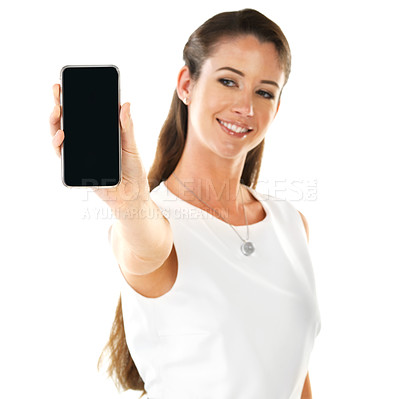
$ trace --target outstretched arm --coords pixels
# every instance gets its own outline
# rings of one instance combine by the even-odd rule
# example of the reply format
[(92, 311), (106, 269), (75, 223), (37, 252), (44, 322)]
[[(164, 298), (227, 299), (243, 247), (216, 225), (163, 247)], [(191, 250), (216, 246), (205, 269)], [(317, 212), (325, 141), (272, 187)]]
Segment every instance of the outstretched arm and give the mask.
[[(305, 380), (301, 397), (301, 399), (312, 399), (312, 394), (309, 376), (309, 374), (308, 372)], [(307, 237), (307, 241), (309, 241), (309, 230), (307, 221), (303, 214), (299, 211), (300, 214), (303, 221)]]

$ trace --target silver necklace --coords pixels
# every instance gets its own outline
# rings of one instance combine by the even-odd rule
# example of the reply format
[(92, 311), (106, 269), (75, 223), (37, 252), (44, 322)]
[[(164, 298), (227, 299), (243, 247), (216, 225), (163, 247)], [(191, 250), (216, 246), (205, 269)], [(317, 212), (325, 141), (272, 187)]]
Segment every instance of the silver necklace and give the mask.
[(241, 251), (244, 255), (249, 256), (254, 252), (255, 248), (253, 243), (249, 239), (249, 228), (244, 204), (242, 190), (240, 186), (240, 190), (245, 219), (246, 225), (246, 229), (247, 233), (246, 235), (246, 239), (243, 239), (235, 228), (229, 223), (227, 221), (221, 214), (211, 207), (200, 198), (177, 177), (173, 171), (172, 174), (183, 187), (188, 190), (201, 202), (210, 209), (214, 211), (222, 220), (230, 226), (242, 241), (241, 247)]

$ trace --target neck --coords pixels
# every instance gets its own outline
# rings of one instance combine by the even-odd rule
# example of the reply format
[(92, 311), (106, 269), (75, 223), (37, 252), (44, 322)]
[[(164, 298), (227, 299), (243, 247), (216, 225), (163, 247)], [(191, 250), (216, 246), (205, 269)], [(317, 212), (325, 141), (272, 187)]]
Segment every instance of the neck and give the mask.
[[(190, 163), (186, 161), (187, 157), (183, 156), (175, 169), (174, 173), (181, 183), (172, 175), (167, 182), (169, 188), (173, 188), (180, 198), (188, 200), (193, 198), (193, 194), (190, 190), (198, 197), (212, 207), (238, 210), (241, 204), (240, 189), (240, 178), (244, 161), (237, 165), (227, 164), (227, 162), (197, 162), (192, 159)], [(243, 192), (244, 198), (247, 193)]]

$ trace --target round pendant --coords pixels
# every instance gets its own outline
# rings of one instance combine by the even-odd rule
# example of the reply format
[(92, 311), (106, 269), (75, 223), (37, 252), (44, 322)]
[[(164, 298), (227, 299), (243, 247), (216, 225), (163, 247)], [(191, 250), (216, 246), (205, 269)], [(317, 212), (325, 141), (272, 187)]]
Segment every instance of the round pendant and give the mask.
[(246, 241), (248, 242), (244, 242), (241, 246), (241, 250), (244, 255), (248, 256), (252, 254), (254, 252), (255, 248), (252, 242)]

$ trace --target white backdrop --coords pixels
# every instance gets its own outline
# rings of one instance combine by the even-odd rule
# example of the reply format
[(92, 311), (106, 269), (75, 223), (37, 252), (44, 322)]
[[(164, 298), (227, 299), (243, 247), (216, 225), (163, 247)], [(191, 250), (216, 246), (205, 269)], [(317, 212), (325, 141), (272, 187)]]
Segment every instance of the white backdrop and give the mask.
[[(397, 180), (400, 125), (398, 120), (399, 68), (398, 41), (400, 33), (394, 1), (232, 1), (207, 2), (61, 1), (38, 1), (16, 1), (0, 7), (1, 66), (0, 81), (0, 141), (2, 223), (0, 287), (1, 325), (0, 396), (8, 399), (25, 397), (58, 398), (121, 398), (110, 379), (95, 369), (98, 356), (107, 340), (118, 298), (119, 272), (107, 241), (107, 230), (112, 221), (105, 205), (90, 191), (66, 188), (62, 185), (60, 163), (51, 146), (48, 119), (53, 107), (52, 85), (58, 82), (60, 69), (67, 64), (115, 64), (120, 68), (122, 103), (130, 101), (137, 143), (148, 171), (153, 159), (158, 133), (168, 111), (185, 42), (192, 31), (213, 14), (249, 7), (258, 9), (280, 25), (288, 39), (293, 53), (293, 72), (284, 91), (280, 111), (267, 137), (259, 190), (290, 200), (307, 217), (310, 228), (310, 243), (322, 320), (322, 330), (316, 341), (309, 368), (314, 398), (355, 398), (400, 397), (398, 382), (400, 350), (399, 302), (399, 184)], [(134, 398), (139, 395), (131, 392), (121, 396)]]

